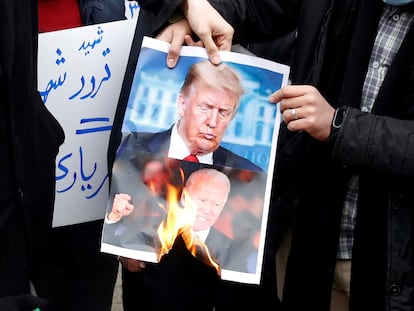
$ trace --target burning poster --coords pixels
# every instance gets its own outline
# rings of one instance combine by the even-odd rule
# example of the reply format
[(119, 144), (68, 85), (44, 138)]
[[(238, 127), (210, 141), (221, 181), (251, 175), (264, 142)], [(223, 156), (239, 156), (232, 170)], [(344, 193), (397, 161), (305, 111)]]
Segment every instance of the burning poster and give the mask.
[(177, 236), (181, 236), (187, 248), (196, 258), (216, 268), (222, 279), (246, 283), (259, 284), (262, 266), (264, 245), (276, 146), (280, 121), (280, 114), (277, 106), (268, 102), (268, 95), (287, 84), (289, 67), (249, 55), (231, 52), (221, 52), (222, 64), (216, 67), (208, 61), (205, 49), (198, 47), (183, 47), (178, 65), (173, 70), (165, 66), (168, 44), (148, 37), (144, 37), (130, 92), (122, 128), (122, 138), (113, 168), (110, 194), (102, 237), (101, 251), (109, 253), (155, 263), (170, 250)]

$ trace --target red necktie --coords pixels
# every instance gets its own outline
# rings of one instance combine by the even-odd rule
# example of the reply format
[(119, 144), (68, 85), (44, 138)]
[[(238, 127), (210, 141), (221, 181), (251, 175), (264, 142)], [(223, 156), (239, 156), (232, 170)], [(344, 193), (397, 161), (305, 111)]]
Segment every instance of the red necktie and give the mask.
[(199, 161), (197, 157), (197, 156), (191, 154), (189, 155), (182, 160), (184, 160), (192, 162), (196, 162), (198, 163)]

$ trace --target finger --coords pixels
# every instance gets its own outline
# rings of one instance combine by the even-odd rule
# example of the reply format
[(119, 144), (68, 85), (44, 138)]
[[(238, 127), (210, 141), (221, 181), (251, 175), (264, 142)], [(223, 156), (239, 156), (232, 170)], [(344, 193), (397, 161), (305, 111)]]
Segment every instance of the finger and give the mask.
[[(173, 41), (170, 46), (167, 57), (167, 67), (171, 68), (172, 69), (173, 68), (177, 65), (179, 57), (179, 55), (183, 41), (181, 40), (174, 40)], [(180, 41), (182, 42), (180, 43), (179, 41)]]
[(218, 48), (216, 44), (211, 36), (211, 33), (210, 35), (206, 34), (208, 35), (201, 35), (199, 36), (201, 41), (203, 42), (207, 52), (209, 58), (212, 63), (216, 65), (221, 63), (221, 57), (220, 57)]
[(146, 266), (144, 262), (143, 261), (137, 260), (134, 264), (134, 268), (136, 272), (140, 272), (144, 269), (145, 269)]
[(204, 47), (204, 45), (202, 41), (201, 40), (196, 42), (193, 40), (191, 36), (187, 35), (184, 38), (186, 45), (191, 46), (195, 46)]
[(171, 29), (167, 28), (162, 31), (156, 36), (156, 39), (169, 43), (171, 43), (172, 38), (171, 33)]
[(297, 116), (293, 115), (292, 109), (286, 109), (282, 116), (284, 123), (287, 124), (287, 129), (290, 131), (297, 131), (303, 128), (300, 127), (303, 126), (302, 118), (298, 117), (296, 111), (296, 115)]
[(121, 194), (117, 194), (118, 199), (120, 199), (124, 200), (129, 201), (132, 199), (130, 195), (125, 193), (119, 193)]
[(282, 98), (282, 94), (281, 90), (279, 90), (273, 93), (269, 96), (269, 102), (274, 103), (278, 103), (280, 102)]
[(314, 94), (318, 93), (317, 89), (315, 87), (308, 85), (287, 85), (280, 90), (285, 98), (297, 97), (302, 96), (306, 94)]
[(287, 85), (271, 94), (269, 97), (269, 101), (273, 103), (277, 103), (284, 99), (302, 96), (306, 93), (311, 91), (313, 87), (306, 85)]
[(287, 124), (288, 124), (293, 121), (295, 121), (295, 119), (292, 112), (292, 109), (286, 109), (282, 112), (283, 116), (283, 121)]
[(280, 108), (279, 106), (281, 112), (283, 113), (287, 113), (289, 119), (293, 119), (291, 120), (298, 118), (298, 108), (302, 107), (301, 106), (300, 99), (298, 98), (288, 99), (290, 98), (283, 98), (279, 103)]
[(131, 272), (138, 272), (142, 271), (145, 267), (145, 263), (139, 260), (129, 258), (121, 257), (120, 256), (120, 260), (124, 268)]
[(269, 100), (270, 102), (275, 103), (281, 103), (282, 101), (282, 100), (297, 96), (297, 92), (294, 92), (294, 89), (290, 89), (289, 86), (286, 86), (282, 88), (270, 95)]
[(128, 214), (129, 214), (133, 211), (134, 207), (133, 205), (129, 203), (129, 204), (126, 205), (125, 209), (125, 213)]
[(301, 121), (299, 120), (293, 120), (287, 123), (287, 128), (288, 130), (293, 132), (294, 131), (298, 131), (302, 130), (302, 128), (300, 124)]
[(288, 110), (290, 114), (290, 119), (293, 120), (297, 120), (299, 119), (298, 112), (297, 114), (298, 109), (296, 108), (290, 108), (292, 109), (288, 109)]
[(222, 36), (217, 36), (215, 39), (216, 44), (218, 47), (220, 51), (231, 51), (232, 43), (232, 36), (220, 35)]
[(113, 201), (113, 206), (112, 210), (116, 213), (120, 213), (123, 208), (123, 206), (128, 202), (123, 199), (119, 198), (115, 198), (114, 203)]
[(125, 216), (131, 213), (133, 207), (132, 204), (125, 202), (124, 203), (120, 205), (117, 211), (121, 216)]

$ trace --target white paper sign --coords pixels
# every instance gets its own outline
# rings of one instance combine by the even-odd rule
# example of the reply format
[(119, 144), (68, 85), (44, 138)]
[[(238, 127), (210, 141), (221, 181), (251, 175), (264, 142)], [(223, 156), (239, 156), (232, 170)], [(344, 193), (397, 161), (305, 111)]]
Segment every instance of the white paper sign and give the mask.
[(38, 79), (38, 89), (46, 106), (61, 124), (65, 132), (65, 143), (61, 146), (56, 162), (56, 195), (53, 225), (55, 227), (102, 219), (104, 215), (108, 197), (107, 147), (124, 75), (137, 20), (137, 18), (39, 34)]

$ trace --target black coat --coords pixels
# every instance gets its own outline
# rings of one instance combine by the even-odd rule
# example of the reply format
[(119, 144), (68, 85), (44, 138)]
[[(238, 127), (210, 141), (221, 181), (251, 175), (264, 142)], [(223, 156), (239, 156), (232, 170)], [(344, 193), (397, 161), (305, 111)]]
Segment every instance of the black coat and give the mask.
[(63, 130), (55, 119), (45, 107), (37, 90), (37, 1), (6, 0), (0, 2), (0, 40), (1, 44), (0, 53), (0, 199), (0, 234), (2, 242), (2, 249), (0, 257), (0, 296), (24, 294), (29, 292), (29, 277), (35, 278), (35, 266), (31, 266), (31, 255), (51, 227), (55, 189), (55, 160), (59, 146), (64, 140)]
[[(311, 84), (317, 87), (323, 96), (335, 107), (347, 105), (348, 113), (341, 130), (335, 139), (326, 143), (318, 142), (305, 133), (289, 133), (283, 124), (280, 135), (269, 231), (276, 231), (275, 224), (289, 211), (295, 210), (295, 232), (287, 270), (283, 302), (289, 310), (305, 310), (311, 307), (317, 310), (329, 310), (331, 286), (336, 256), (338, 233), (346, 182), (352, 173), (360, 174), (360, 193), (353, 255), (350, 310), (414, 310), (414, 196), (409, 189), (414, 179), (414, 150), (411, 146), (414, 128), (414, 27), (409, 31), (384, 80), (371, 114), (361, 113), (359, 109), (362, 87), (383, 2), (368, 0), (311, 0), (305, 1), (285, 0), (228, 0), (211, 2), (235, 28), (235, 40), (239, 42), (268, 41), (297, 29), (295, 53), (291, 66), (291, 77), (293, 84)], [(178, 1), (149, 1), (140, 1), (142, 7), (158, 13), (156, 25), (163, 25), (163, 21), (178, 5)]]

